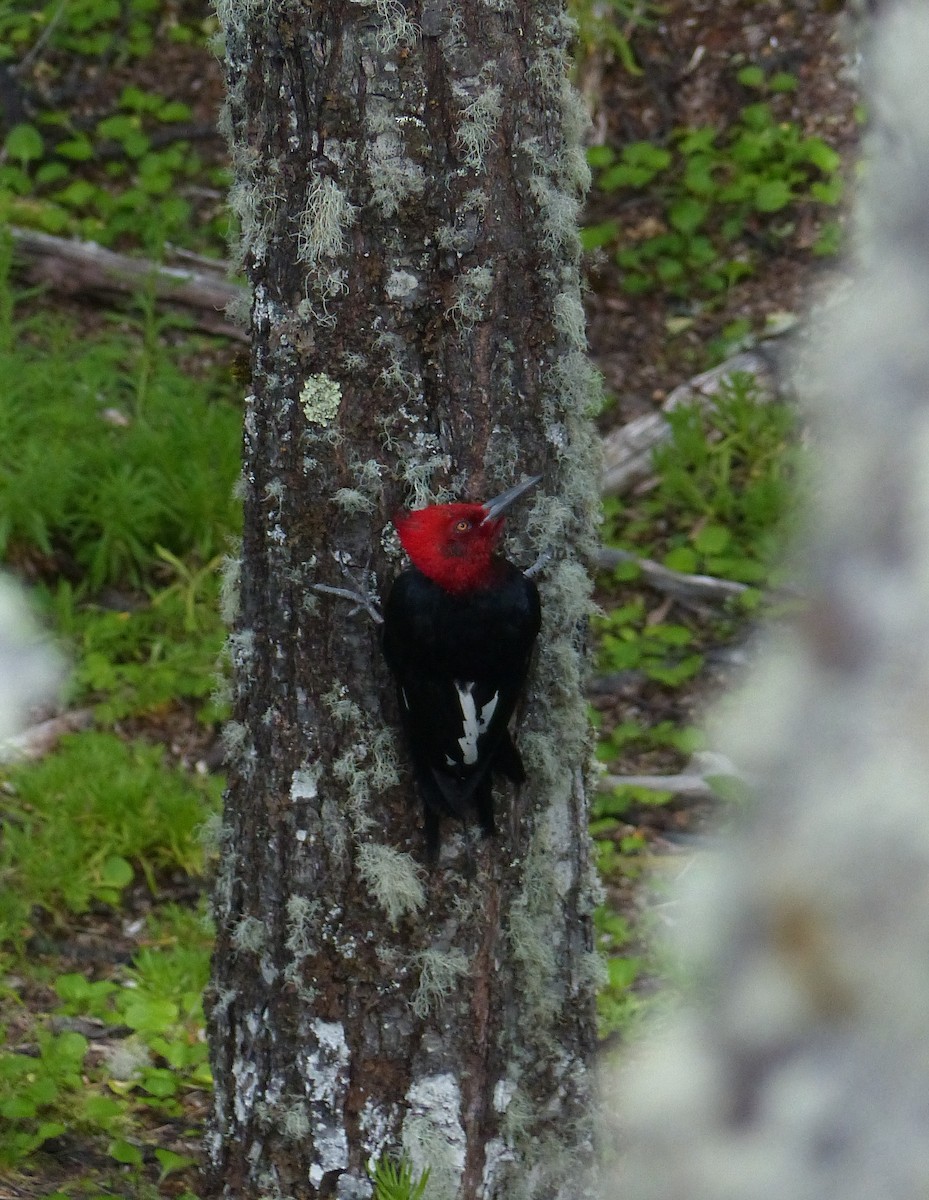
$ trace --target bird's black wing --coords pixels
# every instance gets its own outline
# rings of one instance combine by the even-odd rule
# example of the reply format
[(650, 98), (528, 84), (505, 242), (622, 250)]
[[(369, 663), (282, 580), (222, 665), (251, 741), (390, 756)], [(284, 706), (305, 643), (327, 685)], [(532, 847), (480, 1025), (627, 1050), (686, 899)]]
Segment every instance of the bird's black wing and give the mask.
[(500, 562), (494, 587), (459, 595), (450, 595), (412, 567), (399, 575), (386, 601), (383, 643), (385, 658), (397, 682), (401, 714), (424, 803), (439, 815), (450, 815), (466, 821), (475, 814), (488, 833), (494, 828), (489, 779), (493, 769), (519, 782), (525, 777), (519, 755), (509, 736), (508, 725), (522, 691), (540, 621), (539, 601), (536, 586), (511, 564)]

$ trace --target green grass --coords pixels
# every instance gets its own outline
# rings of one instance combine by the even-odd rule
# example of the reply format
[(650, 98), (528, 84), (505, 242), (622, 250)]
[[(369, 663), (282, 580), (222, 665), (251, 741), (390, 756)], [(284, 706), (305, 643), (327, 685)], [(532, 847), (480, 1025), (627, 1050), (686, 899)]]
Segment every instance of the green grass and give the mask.
[(240, 412), (231, 381), (216, 374), (192, 379), (161, 349), (153, 332), (143, 327), (141, 338), (119, 332), (87, 340), (59, 318), (17, 321), (7, 305), (6, 319), (0, 326), (0, 555), (13, 559), (28, 551), (54, 558), (92, 592), (109, 583), (136, 586), (151, 576), (160, 551), (205, 562), (222, 553), (239, 525), (239, 509), (231, 493), (239, 468)]
[(87, 912), (94, 901), (117, 906), (125, 889), (138, 879), (155, 895), (160, 877), (171, 869), (195, 876), (202, 873), (204, 864), (198, 831), (219, 802), (220, 781), (165, 766), (162, 748), (139, 742), (127, 742), (113, 733), (95, 731), (64, 736), (56, 752), (34, 764), (4, 769), (4, 836), (0, 849), (0, 870), (4, 883), (0, 899), (0, 943), (21, 947), (36, 911), (56, 922)]

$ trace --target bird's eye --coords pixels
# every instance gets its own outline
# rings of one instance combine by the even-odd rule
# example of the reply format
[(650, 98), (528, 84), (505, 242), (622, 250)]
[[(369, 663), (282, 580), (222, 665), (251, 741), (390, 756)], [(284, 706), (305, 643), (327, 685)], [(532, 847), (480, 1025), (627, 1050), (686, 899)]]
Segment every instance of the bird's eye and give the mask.
[(471, 523), (463, 518), (457, 522), (455, 527), (457, 531), (462, 533), (467, 531), (471, 527)]

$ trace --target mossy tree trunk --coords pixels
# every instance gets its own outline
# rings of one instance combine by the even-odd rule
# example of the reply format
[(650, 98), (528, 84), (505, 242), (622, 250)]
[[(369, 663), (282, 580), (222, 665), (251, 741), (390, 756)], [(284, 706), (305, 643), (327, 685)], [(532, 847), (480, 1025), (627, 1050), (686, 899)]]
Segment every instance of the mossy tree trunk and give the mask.
[[(245, 530), (232, 651), (237, 699), (228, 734), (230, 780), (215, 901), (218, 937), (209, 1005), (216, 1100), (210, 1148), (216, 1192), (226, 1196), (369, 1196), (368, 1163), (383, 1157), (431, 1168), (430, 1198), (580, 1196), (590, 1158), (590, 1074), (597, 968), (590, 930), (596, 889), (586, 833), (585, 767), (589, 749), (582, 686), (588, 555), (597, 503), (594, 439), (587, 415), (594, 387), (586, 364), (575, 223), (586, 172), (579, 136), (583, 119), (564, 75), (568, 23), (557, 0), (219, 0), (227, 54), (228, 121), (244, 267), (251, 282), (252, 379), (245, 420)], [(545, 627), (518, 735), (530, 783), (498, 797), (500, 836), (470, 847), (449, 827), (439, 867), (425, 869), (420, 822), (374, 622), (312, 585), (350, 586), (365, 577), (379, 595), (402, 565), (388, 518), (397, 508), (446, 497), (482, 498), (537, 470), (545, 482), (512, 518), (508, 556), (526, 566), (544, 548), (555, 553), (541, 580)]]

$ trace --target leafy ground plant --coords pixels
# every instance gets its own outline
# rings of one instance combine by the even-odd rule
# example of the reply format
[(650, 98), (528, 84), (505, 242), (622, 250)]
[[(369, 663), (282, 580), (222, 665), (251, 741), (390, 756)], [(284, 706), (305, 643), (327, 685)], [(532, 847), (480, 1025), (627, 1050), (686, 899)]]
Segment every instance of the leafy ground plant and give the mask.
[[(187, 45), (204, 46), (217, 27), (214, 18), (188, 19), (177, 6), (166, 7), (151, 0), (71, 0), (66, 4), (51, 0), (43, 4), (0, 7), (0, 58), (17, 61), (16, 82), (35, 93), (7, 129), (0, 166), (0, 215), (21, 225), (90, 238), (109, 245), (136, 246), (160, 258), (165, 240), (220, 255), (229, 223), (223, 201), (228, 180), (218, 138), (210, 139), (211, 123), (198, 123), (190, 106), (176, 94), (130, 83), (116, 92), (98, 87), (100, 69), (122, 71), (158, 52), (169, 63), (183, 65)], [(81, 104), (74, 104), (75, 85), (79, 91)], [(173, 78), (170, 69), (158, 77)], [(206, 156), (195, 146), (207, 146)]]
[[(188, 910), (168, 905), (149, 918), (131, 964), (96, 980), (77, 970), (52, 976), (47, 1012), (34, 1012), (25, 1029), (16, 1009), (5, 1003), (4, 1014), (18, 1035), (15, 1045), (8, 1036), (0, 1054), (0, 1167), (17, 1168), (56, 1139), (66, 1137), (111, 1166), (110, 1173), (120, 1195), (128, 1183), (130, 1194), (140, 1195), (154, 1174), (159, 1183), (172, 1174), (188, 1170), (195, 1161), (184, 1138), (171, 1147), (159, 1143), (153, 1130), (199, 1117), (210, 1078), (203, 1032), (202, 993), (208, 977), (211, 936), (208, 922)], [(77, 1028), (82, 1024), (94, 1033), (93, 1042)]]
[[(837, 206), (842, 194), (839, 155), (820, 138), (805, 136), (794, 121), (779, 119), (772, 98), (797, 86), (795, 78), (783, 72), (767, 80), (759, 68), (747, 68), (738, 75), (743, 87), (764, 90), (766, 97), (742, 108), (738, 121), (721, 134), (712, 127), (677, 130), (667, 145), (639, 141), (617, 150), (597, 145), (588, 152), (597, 190), (629, 210), (632, 219), (610, 218), (587, 228), (582, 234), (585, 249), (612, 248), (621, 287), (631, 294), (660, 290), (674, 296), (712, 298), (754, 270), (760, 244), (770, 251), (791, 244), (801, 208), (815, 212), (820, 230), (812, 251), (817, 254), (832, 253), (837, 247), (838, 224), (822, 215)], [(661, 220), (635, 218), (635, 197), (660, 200)]]

